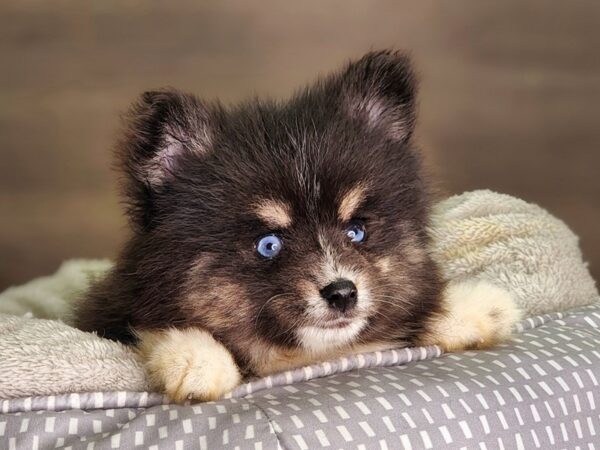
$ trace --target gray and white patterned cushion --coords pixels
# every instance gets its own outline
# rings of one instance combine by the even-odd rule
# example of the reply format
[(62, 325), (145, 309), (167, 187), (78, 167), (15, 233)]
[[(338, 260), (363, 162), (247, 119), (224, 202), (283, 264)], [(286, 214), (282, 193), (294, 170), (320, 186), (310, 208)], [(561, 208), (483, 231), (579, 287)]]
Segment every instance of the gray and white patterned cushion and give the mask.
[(145, 448), (164, 449), (213, 448), (289, 449), (342, 448), (520, 449), (539, 448), (600, 449), (600, 306), (594, 305), (571, 312), (543, 316), (523, 321), (514, 341), (490, 351), (443, 354), (437, 348), (409, 349), (362, 355), (265, 378), (241, 387), (229, 397), (217, 402), (185, 406), (169, 405), (164, 397), (156, 394), (123, 392), (107, 393), (87, 393), (0, 401), (0, 448), (17, 449), (71, 448), (76, 449)]

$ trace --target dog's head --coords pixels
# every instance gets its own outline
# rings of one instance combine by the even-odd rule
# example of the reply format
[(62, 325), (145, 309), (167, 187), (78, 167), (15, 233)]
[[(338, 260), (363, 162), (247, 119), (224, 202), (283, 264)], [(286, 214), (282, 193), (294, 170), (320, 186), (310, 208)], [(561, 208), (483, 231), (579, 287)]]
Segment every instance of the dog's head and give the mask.
[(251, 102), (227, 109), (175, 91), (146, 92), (131, 112), (130, 126), (118, 153), (126, 175), (125, 190), (135, 234), (128, 259), (135, 258), (135, 274), (140, 277), (139, 296), (155, 310), (143, 313), (170, 320), (161, 309), (178, 311), (179, 321), (204, 327), (232, 345), (254, 335), (266, 342), (318, 352), (360, 341), (389, 338), (408, 341), (437, 297), (436, 270), (426, 252), (427, 195), (420, 171), (419, 155), (411, 143), (415, 113), (415, 82), (407, 58), (392, 52), (370, 53), (339, 72), (294, 95), (287, 103)]

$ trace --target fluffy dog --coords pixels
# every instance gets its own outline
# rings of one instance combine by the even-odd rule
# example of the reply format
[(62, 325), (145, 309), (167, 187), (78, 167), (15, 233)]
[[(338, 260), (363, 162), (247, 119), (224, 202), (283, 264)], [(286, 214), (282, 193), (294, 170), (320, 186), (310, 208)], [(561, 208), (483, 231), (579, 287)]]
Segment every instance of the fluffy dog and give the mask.
[(124, 177), (124, 195), (133, 232), (111, 273), (94, 287), (76, 311), (79, 328), (138, 346), (154, 384), (177, 401), (214, 399), (235, 387), (245, 377), (258, 376), (349, 353), (392, 347), (438, 344), (447, 350), (489, 346), (507, 337), (519, 314), (509, 294), (486, 283), (446, 286), (428, 252), (427, 226), (430, 197), (422, 172), (420, 154), (411, 137), (415, 122), (415, 79), (407, 57), (389, 50), (371, 53), (298, 92), (286, 103), (253, 100), (232, 108), (199, 100), (195, 96), (168, 90), (144, 93), (130, 111), (124, 135), (116, 151)]

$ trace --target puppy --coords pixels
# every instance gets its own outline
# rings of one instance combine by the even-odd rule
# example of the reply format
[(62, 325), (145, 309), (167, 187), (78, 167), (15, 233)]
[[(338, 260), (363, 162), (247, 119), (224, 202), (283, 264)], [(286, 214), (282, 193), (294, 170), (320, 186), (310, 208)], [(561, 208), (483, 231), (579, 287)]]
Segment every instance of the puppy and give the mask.
[(446, 286), (429, 254), (427, 228), (430, 203), (427, 185), (422, 175), (420, 155), (411, 138), (415, 122), (415, 79), (407, 57), (390, 50), (370, 53), (298, 92), (286, 103), (254, 100), (229, 109), (173, 90), (146, 92), (131, 109), (117, 155), (124, 177), (123, 191), (133, 232), (111, 272), (79, 304), (76, 315), (79, 328), (137, 346), (153, 383), (176, 401), (214, 399), (236, 387), (245, 377), (260, 376), (350, 353), (395, 347), (437, 344), (448, 350), (487, 347), (507, 337), (519, 314), (509, 294), (486, 283)]

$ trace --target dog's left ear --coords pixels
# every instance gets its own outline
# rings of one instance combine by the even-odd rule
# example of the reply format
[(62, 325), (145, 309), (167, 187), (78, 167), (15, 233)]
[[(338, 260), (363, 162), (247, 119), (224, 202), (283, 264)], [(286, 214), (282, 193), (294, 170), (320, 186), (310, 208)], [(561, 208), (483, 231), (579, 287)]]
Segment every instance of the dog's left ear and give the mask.
[(365, 123), (370, 127), (381, 130), (394, 140), (403, 142), (409, 139), (414, 129), (416, 102), (416, 78), (411, 66), (409, 58), (401, 53), (392, 51), (369, 52), (359, 60), (349, 64), (341, 76), (341, 92), (343, 105), (352, 117)]

